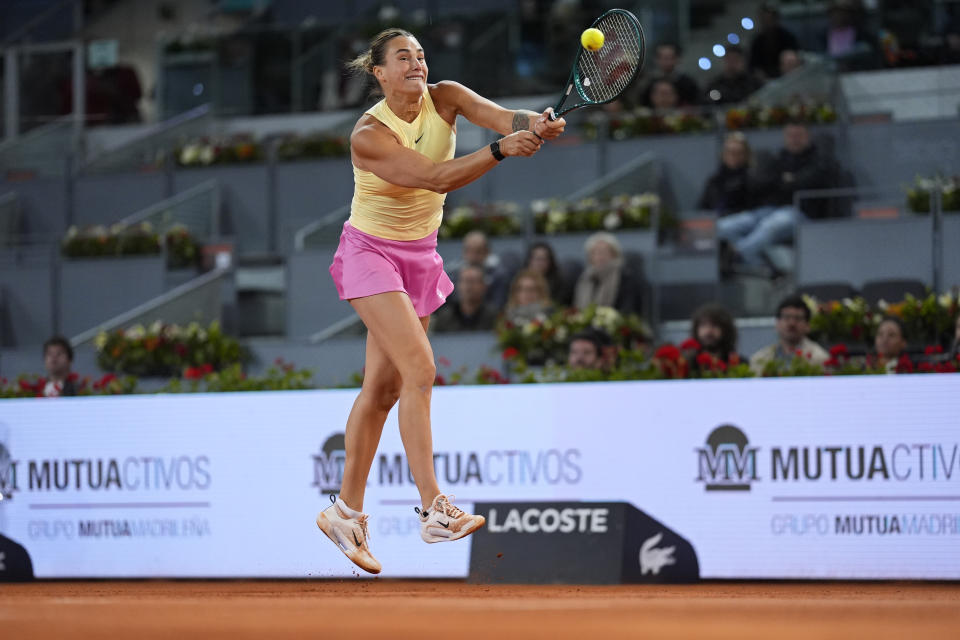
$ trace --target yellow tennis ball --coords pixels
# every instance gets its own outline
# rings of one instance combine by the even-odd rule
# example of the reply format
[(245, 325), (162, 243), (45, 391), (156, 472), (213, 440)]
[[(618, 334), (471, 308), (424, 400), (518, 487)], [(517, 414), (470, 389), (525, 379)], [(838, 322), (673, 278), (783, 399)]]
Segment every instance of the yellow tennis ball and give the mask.
[(603, 47), (605, 38), (603, 32), (596, 28), (591, 27), (583, 31), (580, 38), (582, 46), (589, 51), (596, 51)]

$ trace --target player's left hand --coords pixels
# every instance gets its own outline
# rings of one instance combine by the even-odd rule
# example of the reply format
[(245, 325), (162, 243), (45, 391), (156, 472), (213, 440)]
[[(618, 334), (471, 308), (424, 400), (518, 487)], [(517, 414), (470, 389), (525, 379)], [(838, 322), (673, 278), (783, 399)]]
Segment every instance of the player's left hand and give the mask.
[(537, 119), (534, 124), (533, 132), (544, 140), (551, 140), (557, 138), (564, 130), (566, 122), (562, 117), (552, 121), (549, 116), (553, 111), (553, 107), (548, 107)]

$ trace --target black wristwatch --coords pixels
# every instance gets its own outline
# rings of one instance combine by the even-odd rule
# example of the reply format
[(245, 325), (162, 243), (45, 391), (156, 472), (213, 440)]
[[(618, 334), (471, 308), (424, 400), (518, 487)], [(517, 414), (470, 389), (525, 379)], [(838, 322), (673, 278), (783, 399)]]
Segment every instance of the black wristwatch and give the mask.
[(499, 141), (493, 141), (489, 147), (491, 152), (493, 156), (498, 162), (504, 160), (505, 157), (500, 150)]

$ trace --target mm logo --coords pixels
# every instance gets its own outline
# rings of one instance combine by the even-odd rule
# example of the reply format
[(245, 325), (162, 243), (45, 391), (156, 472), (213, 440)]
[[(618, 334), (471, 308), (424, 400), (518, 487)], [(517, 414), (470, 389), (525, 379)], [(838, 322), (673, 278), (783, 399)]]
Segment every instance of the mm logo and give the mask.
[(752, 481), (758, 480), (756, 460), (757, 447), (748, 447), (748, 440), (743, 431), (732, 425), (721, 425), (711, 432), (706, 441), (706, 447), (696, 449), (698, 456), (698, 472), (697, 481), (704, 482), (706, 491), (749, 491)]
[(343, 433), (335, 433), (328, 438), (322, 446), (317, 454), (313, 455), (314, 480), (311, 486), (317, 487), (320, 495), (331, 495), (339, 493), (342, 483), (345, 461), (345, 438)]
[(0, 501), (11, 499), (13, 491), (17, 490), (16, 481), (16, 464), (12, 459), (10, 452), (2, 441), (0, 441)]

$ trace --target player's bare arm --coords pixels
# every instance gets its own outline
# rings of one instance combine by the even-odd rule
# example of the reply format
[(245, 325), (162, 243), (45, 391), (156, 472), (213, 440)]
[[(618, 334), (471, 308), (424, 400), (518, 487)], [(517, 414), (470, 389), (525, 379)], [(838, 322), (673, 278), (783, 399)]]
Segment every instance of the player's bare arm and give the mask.
[[(385, 181), (398, 186), (426, 189), (440, 193), (445, 193), (463, 186), (478, 178), (498, 164), (488, 148), (484, 147), (471, 154), (438, 163), (415, 151), (402, 146), (393, 133), (374, 118), (368, 116), (361, 119), (351, 136), (351, 151), (354, 164), (360, 169), (370, 171)], [(529, 131), (519, 131), (506, 136), (499, 142), (501, 153), (505, 156), (531, 156), (539, 150), (542, 141)]]
[(551, 140), (563, 133), (565, 125), (563, 118), (549, 120), (552, 107), (539, 114), (528, 110), (509, 110), (482, 96), (461, 84), (453, 81), (443, 81), (431, 86), (431, 94), (442, 117), (449, 122), (454, 121), (457, 115), (462, 115), (473, 124), (495, 131), (505, 136), (522, 131), (531, 131), (545, 140)]

